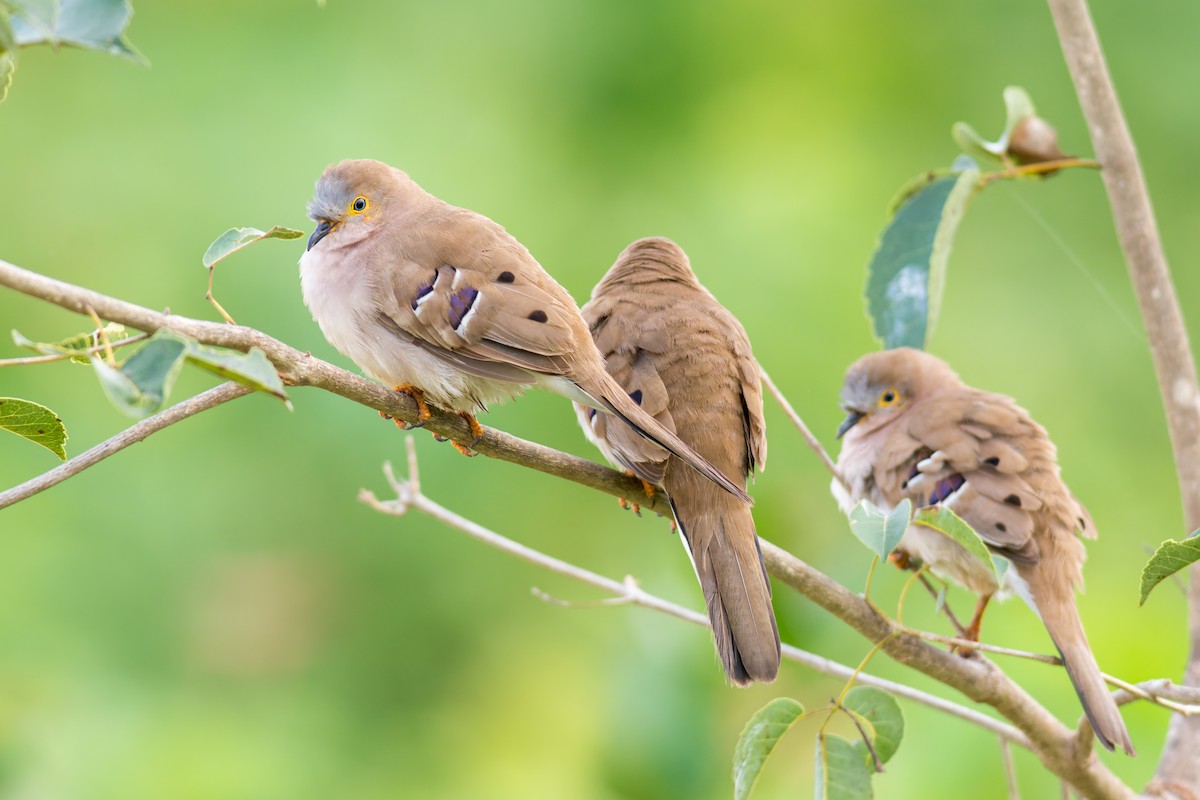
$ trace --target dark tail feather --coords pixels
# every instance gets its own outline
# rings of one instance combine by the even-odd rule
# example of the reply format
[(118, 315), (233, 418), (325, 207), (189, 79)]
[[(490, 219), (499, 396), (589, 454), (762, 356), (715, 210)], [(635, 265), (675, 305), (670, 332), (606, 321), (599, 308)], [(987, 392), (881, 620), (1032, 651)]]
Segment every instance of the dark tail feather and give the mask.
[(721, 497), (718, 509), (705, 509), (694, 515), (680, 510), (691, 505), (672, 495), (672, 507), (704, 594), (718, 655), (730, 682), (743, 687), (753, 682), (771, 682), (776, 678), (780, 663), (780, 639), (771, 601), (771, 591), (749, 509)]
[[(1053, 623), (1046, 626), (1064, 662), (1064, 666), (1099, 742), (1111, 752), (1117, 744), (1128, 755), (1135, 755), (1135, 750), (1118, 708), (1109, 691), (1087, 640), (1075, 606), (1072, 601), (1068, 607), (1062, 608)], [(1043, 621), (1047, 617), (1043, 610)]]
[(666, 429), (636, 403), (610, 378), (613, 391), (607, 391), (597, 398), (607, 410), (631, 426), (638, 434), (660, 446), (682, 460), (703, 476), (747, 504), (753, 504), (752, 500), (744, 488), (740, 487), (670, 431)]

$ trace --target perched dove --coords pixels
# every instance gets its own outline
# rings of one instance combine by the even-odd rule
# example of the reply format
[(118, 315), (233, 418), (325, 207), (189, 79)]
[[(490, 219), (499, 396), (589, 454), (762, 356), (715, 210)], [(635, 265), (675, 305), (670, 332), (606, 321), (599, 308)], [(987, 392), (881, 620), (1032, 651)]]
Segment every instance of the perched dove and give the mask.
[[(743, 482), (765, 463), (766, 448), (760, 371), (742, 325), (698, 282), (683, 251), (668, 239), (647, 237), (628, 246), (596, 288), (582, 312), (610, 373), (639, 405), (727, 475), (736, 476)], [(780, 661), (780, 641), (772, 608), (770, 584), (763, 565), (750, 508), (698, 476), (670, 454), (584, 404), (576, 405), (582, 427), (610, 461), (627, 469), (647, 483), (663, 485), (703, 590), (719, 656), (729, 679), (738, 685), (775, 679)]]
[(744, 502), (748, 494), (633, 402), (604, 369), (604, 363), (572, 298), (508, 232), (485, 216), (447, 204), (424, 191), (403, 172), (378, 161), (350, 159), (328, 167), (318, 181), (308, 214), (318, 223), (300, 263), (303, 297), (327, 339), (372, 377), (413, 397), (427, 419), (424, 398), (458, 411), (470, 423), (477, 440), (483, 433), (471, 412), (516, 397), (535, 385), (614, 415)]
[[(1075, 601), (1075, 590), (1081, 583), (1085, 549), (1077, 534), (1093, 538), (1096, 534), (1087, 510), (1073, 497), (1060, 476), (1055, 449), (1044, 429), (1010, 398), (968, 387), (943, 361), (924, 352), (903, 348), (866, 355), (848, 369), (842, 393), (843, 407), (849, 414), (837, 432), (844, 440), (837, 467), (849, 486), (849, 493), (835, 480), (834, 492), (845, 511), (864, 498), (889, 509), (907, 497), (918, 507), (940, 504), (952, 509), (972, 526), (993, 552), (1012, 561), (1005, 578), (1039, 615), (1063, 659), (1069, 677), (1100, 742), (1111, 751), (1116, 744), (1132, 756), (1133, 745), (1088, 644)], [(988, 598), (999, 589), (992, 573), (958, 544), (931, 528), (913, 525), (906, 532), (899, 547), (928, 564), (936, 573), (962, 584), (982, 597), (968, 634), (977, 637), (979, 621)]]

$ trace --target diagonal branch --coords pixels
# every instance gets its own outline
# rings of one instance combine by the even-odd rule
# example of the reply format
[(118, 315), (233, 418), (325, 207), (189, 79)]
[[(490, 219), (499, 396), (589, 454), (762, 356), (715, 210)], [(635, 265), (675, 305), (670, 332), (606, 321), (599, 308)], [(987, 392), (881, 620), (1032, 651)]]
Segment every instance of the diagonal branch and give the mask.
[(139, 442), (154, 433), (193, 415), (249, 393), (250, 389), (233, 382), (227, 382), (172, 406), (165, 410), (138, 422), (107, 440), (51, 470), (10, 489), (0, 492), (0, 510), (48, 489), (132, 445)]
[[(359, 500), (379, 512), (402, 517), (411, 507), (496, 549), (547, 570), (608, 592), (623, 603), (649, 608), (703, 627), (711, 625), (706, 615), (670, 602), (645, 591), (629, 576), (622, 583), (537, 551), (492, 531), (440, 505), (421, 492), (414, 440), (410, 435), (407, 439), (407, 478), (397, 479), (389, 462), (384, 465), (385, 476), (396, 495), (395, 499), (383, 501), (367, 489), (359, 492)], [(845, 680), (853, 678), (859, 683), (883, 689), (895, 695), (930, 707), (971, 723), (1027, 749), (1031, 747), (1029, 739), (1017, 728), (974, 710), (916, 689), (862, 672), (848, 666), (784, 643), (782, 653), (785, 658), (821, 673)]]
[[(1146, 330), (1165, 410), (1184, 508), (1186, 531), (1200, 527), (1200, 385), (1178, 299), (1174, 290), (1149, 195), (1134, 144), (1115, 91), (1086, 0), (1049, 0), (1049, 6), (1102, 172), (1116, 228)], [(1150, 794), (1155, 794), (1154, 787), (1184, 786), (1194, 795), (1200, 795), (1200, 717), (1173, 717)], [(1192, 566), (1189, 599), (1190, 651), (1183, 683), (1200, 687), (1200, 566)]]

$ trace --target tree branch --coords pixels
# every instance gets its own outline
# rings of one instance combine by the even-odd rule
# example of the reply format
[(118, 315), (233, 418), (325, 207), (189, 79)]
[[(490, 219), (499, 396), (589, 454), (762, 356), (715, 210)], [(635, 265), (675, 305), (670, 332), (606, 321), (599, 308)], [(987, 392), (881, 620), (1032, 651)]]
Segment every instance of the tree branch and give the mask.
[[(1136, 152), (1085, 0), (1048, 0), (1064, 54), (1102, 172), (1119, 239), (1145, 325), (1166, 414), (1188, 531), (1200, 529), (1200, 388), (1180, 307), (1174, 290), (1151, 203)], [(1200, 796), (1200, 718), (1176, 716), (1172, 719), (1155, 780), (1163, 785), (1181, 785)], [(1189, 598), (1190, 652), (1183, 683), (1200, 687), (1200, 566), (1192, 566)]]
[[(150, 333), (166, 327), (205, 344), (243, 351), (256, 347), (262, 350), (288, 385), (321, 388), (410, 423), (418, 422), (416, 404), (408, 395), (394, 391), (289, 346), (257, 330), (246, 327), (203, 321), (152, 310), (29, 271), (0, 260), (0, 284), (84, 315), (92, 308), (99, 316)], [(641, 481), (611, 468), (485, 427), (485, 436), (472, 448), (483, 454), (563, 478), (616, 497), (638, 497), (642, 509), (665, 515), (671, 513), (665, 492), (658, 492), (653, 499), (645, 498)], [(432, 416), (424, 428), (449, 438), (468, 442), (472, 437), (466, 422), (458, 414), (430, 405)]]
[(249, 393), (250, 389), (234, 382), (227, 382), (181, 402), (159, 413), (140, 421), (107, 440), (51, 470), (14, 487), (0, 493), (0, 509), (24, 500), (49, 488), (117, 453), (130, 445), (137, 443), (154, 433), (193, 415)]
[[(555, 573), (608, 592), (621, 602), (652, 609), (706, 628), (711, 626), (707, 616), (665, 600), (645, 591), (630, 577), (620, 582), (557, 559), (507, 538), (455, 513), (427, 497), (421, 490), (414, 442), (411, 436), (406, 438), (408, 478), (398, 480), (389, 462), (384, 465), (385, 476), (396, 497), (383, 502), (371, 491), (362, 489), (357, 499), (378, 511), (395, 516), (402, 516), (411, 508), (500, 551)], [(781, 651), (785, 658), (827, 675), (876, 687), (966, 721), (1028, 749), (1032, 746), (1029, 739), (1017, 728), (974, 710), (916, 689), (862, 672), (848, 666), (784, 643)]]
[[(986, 658), (965, 659), (944, 652), (906, 633), (857, 595), (795, 557), (764, 541), (761, 548), (769, 572), (838, 617), (897, 660), (959, 691), (975, 701), (989, 704), (1021, 730), (1045, 766), (1091, 799), (1127, 798), (1133, 795), (1090, 751), (1081, 747), (1071, 732)], [(206, 344), (241, 350), (260, 347), (288, 384), (319, 387), (406, 421), (416, 421), (415, 403), (408, 397), (300, 352), (254, 329), (163, 314), (21, 269), (0, 260), (0, 284), (81, 313), (91, 313), (149, 333), (166, 327)], [(618, 497), (633, 497), (642, 491), (640, 481), (589, 461), (489, 429), (474, 448), (483, 453), (573, 481)], [(462, 440), (469, 436), (465, 421), (456, 414), (435, 408), (426, 427), (442, 435)], [(664, 514), (669, 512), (661, 493), (645, 507)]]

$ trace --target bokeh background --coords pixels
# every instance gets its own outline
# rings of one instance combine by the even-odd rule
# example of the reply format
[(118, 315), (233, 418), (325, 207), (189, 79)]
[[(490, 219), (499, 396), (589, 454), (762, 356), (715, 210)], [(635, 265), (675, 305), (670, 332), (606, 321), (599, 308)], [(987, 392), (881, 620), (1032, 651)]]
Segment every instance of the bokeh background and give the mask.
[[(144, 1), (129, 31), (152, 67), (84, 51), (24, 50), (0, 124), (0, 258), (148, 306), (210, 319), (200, 254), (228, 226), (310, 226), (302, 209), (323, 166), (342, 157), (376, 157), (405, 168), (432, 193), (500, 220), (581, 302), (624, 245), (639, 235), (668, 234), (687, 249), (702, 280), (746, 325), (762, 363), (831, 449), (843, 368), (875, 345), (862, 309), (864, 270), (893, 192), (914, 174), (954, 159), (950, 123), (963, 118), (987, 136), (1003, 126), (1002, 87), (1026, 86), (1070, 153), (1091, 151), (1047, 9), (1040, 3), (544, 2)], [(315, 390), (293, 391), (294, 414), (267, 396), (249, 397), (176, 426), (52, 490), (0, 513), (0, 796), (7, 798), (580, 798), (728, 798), (732, 745), (751, 712), (780, 694), (817, 707), (841, 684), (791, 665), (774, 685), (734, 691), (724, 685), (706, 632), (642, 608), (549, 606), (530, 595), (534, 586), (571, 601), (593, 601), (596, 593), (487, 549), (424, 517), (384, 518), (354, 500), (361, 486), (386, 493), (381, 463), (403, 460), (403, 436), (371, 412)], [(1185, 533), (1155, 380), (1098, 176), (1078, 171), (1041, 183), (996, 186), (973, 201), (952, 253), (944, 312), (930, 346), (974, 384), (1015, 395), (1058, 440), (1065, 476), (1102, 531), (1090, 550), (1082, 612), (1102, 667), (1129, 680), (1180, 675), (1185, 653), (1184, 596), (1170, 583), (1137, 608), (1138, 571), (1153, 543)], [(467, 459), (417, 433), (425, 491), (454, 510), (536, 548), (691, 606), (701, 605), (688, 562), (664, 521), (620, 512), (613, 499), (503, 463)], [(1098, 0), (1093, 9), (1140, 150), (1186, 315), (1193, 319), (1200, 291), (1195, 92), (1200, 5), (1178, 1), (1138, 6)], [(760, 533), (859, 590), (870, 562), (828, 497), (828, 477), (773, 403), (767, 405), (771, 459), (754, 489)], [(875, 786), (883, 798), (1003, 797), (998, 742), (968, 725), (906, 703), (907, 739)], [(296, 269), (304, 241), (262, 243), (220, 265), (216, 292), (236, 319), (344, 366), (302, 306)], [(45, 402), (67, 421), (73, 455), (127, 426), (84, 367), (61, 364), (0, 370), (0, 393)], [(776, 588), (776, 605), (784, 640), (853, 665), (869, 645), (794, 593)], [(491, 412), (485, 423), (593, 458), (564, 400), (537, 393)], [(0, 358), (19, 355), (6, 330), (49, 341), (86, 329), (82, 318), (0, 289)], [(756, 797), (806, 796), (817, 722), (800, 723), (767, 766)], [(1140, 757), (1101, 757), (1137, 787), (1152, 773), (1168, 716), (1140, 704), (1125, 711)], [(1079, 705), (1059, 669), (1005, 660), (1010, 671), (1065, 721), (1077, 719)], [(985, 639), (1047, 652), (1045, 631), (1018, 601), (990, 612)], [(53, 456), (17, 438), (0, 434), (0, 486), (11, 486), (54, 466)], [(1026, 752), (1015, 757), (1028, 796), (1057, 796), (1057, 787)], [(885, 569), (873, 589), (878, 603), (893, 609), (903, 577)], [(944, 632), (927, 598), (913, 596), (906, 619)], [(922, 678), (879, 657), (870, 670), (936, 691)], [(177, 398), (213, 385), (210, 375), (185, 371)]]

